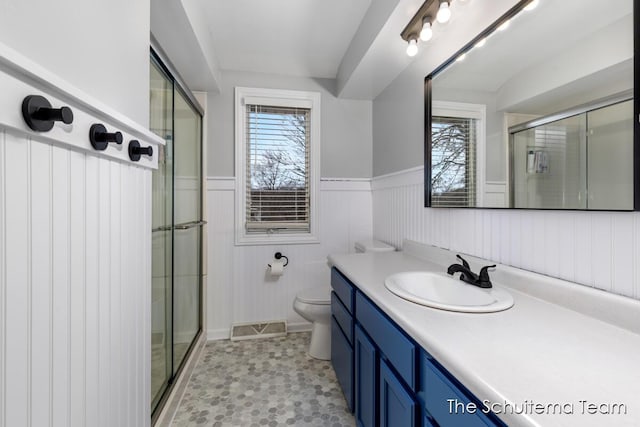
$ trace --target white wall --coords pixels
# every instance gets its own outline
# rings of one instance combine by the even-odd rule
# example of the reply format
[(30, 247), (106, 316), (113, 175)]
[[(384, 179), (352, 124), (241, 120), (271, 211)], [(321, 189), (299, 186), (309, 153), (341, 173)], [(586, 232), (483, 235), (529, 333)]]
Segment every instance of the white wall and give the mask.
[[(234, 193), (235, 183), (233, 178), (209, 178), (207, 192), (208, 249), (207, 314), (207, 329), (209, 339), (228, 338), (231, 324), (236, 323), (276, 320), (287, 320), (290, 328), (306, 328), (310, 325), (293, 311), (292, 306), (296, 293), (305, 288), (323, 286), (329, 288), (330, 272), (326, 259), (328, 254), (353, 252), (354, 242), (372, 236), (371, 194), (369, 180), (348, 179), (336, 180), (322, 179), (319, 198), (320, 244), (298, 245), (234, 246), (235, 233), (234, 216)], [(266, 267), (278, 250), (290, 259), (283, 275), (275, 281), (266, 274)]]
[(26, 1), (0, 0), (0, 42), (7, 45), (71, 83), (83, 91), (146, 127), (149, 114), (149, 19), (150, 11), (149, 0), (102, 0), (94, 1), (72, 0), (30, 0)]
[[(371, 101), (339, 99), (333, 96), (335, 80), (294, 77), (223, 70), (220, 93), (209, 93), (207, 99), (208, 110), (205, 116), (207, 131), (208, 188), (207, 192), (208, 228), (207, 328), (209, 338), (227, 338), (232, 323), (287, 320), (292, 327), (309, 327), (307, 323), (293, 311), (292, 304), (297, 292), (308, 287), (329, 285), (329, 270), (325, 259), (330, 252), (352, 252), (355, 241), (371, 237), (372, 228), (370, 180), (372, 159), (372, 122)], [(321, 182), (319, 200), (320, 244), (286, 245), (235, 246), (234, 201), (234, 154), (235, 150), (234, 127), (234, 90), (235, 86), (313, 91), (321, 92)], [(282, 277), (275, 281), (265, 274), (267, 265), (278, 250), (290, 258), (290, 263)]]
[[(157, 166), (158, 138), (142, 126), (121, 121), (118, 113), (109, 114), (106, 106), (93, 104), (88, 108), (86, 93), (52, 84), (59, 78), (41, 70), (26, 68), (34, 63), (5, 48), (0, 48), (0, 174), (0, 426), (145, 426), (150, 424), (150, 396), (151, 169)], [(25, 95), (42, 92), (54, 105), (68, 104), (74, 112), (73, 125), (56, 124), (50, 132), (36, 133), (28, 129), (21, 116), (19, 106)], [(96, 122), (123, 132), (123, 148), (111, 144), (105, 151), (95, 151), (88, 140), (89, 128)], [(155, 156), (133, 164), (124, 147), (134, 138), (144, 146), (152, 144)], [(31, 72), (34, 79), (24, 78)]]
[(235, 150), (234, 129), (234, 88), (238, 86), (295, 90), (316, 91), (321, 93), (322, 116), (321, 121), (321, 176), (330, 177), (371, 178), (372, 143), (372, 121), (371, 101), (339, 99), (333, 95), (335, 80), (283, 76), (266, 74), (230, 71), (223, 71), (220, 93), (210, 93), (207, 102), (209, 110), (207, 114), (208, 126), (208, 176), (234, 176), (234, 154)]
[[(135, 138), (144, 146), (161, 142), (147, 130), (149, 110), (149, 2), (118, 0), (84, 2), (67, 0), (54, 2), (37, 0), (33, 1), (0, 1), (0, 174), (0, 426), (143, 426), (150, 425), (151, 170), (157, 163), (157, 156), (134, 165), (128, 158), (126, 143)], [(54, 106), (69, 105), (74, 111), (73, 125), (57, 124), (51, 132), (36, 134), (27, 128), (20, 114), (20, 103), (27, 94), (44, 94)], [(87, 140), (91, 123), (105, 123), (107, 129), (123, 131), (125, 144), (97, 153)]]
[(640, 299), (640, 267), (637, 262), (640, 257), (640, 213), (551, 211), (424, 208), (422, 168), (416, 168), (390, 176), (373, 178), (373, 200), (374, 237), (397, 246), (406, 238), (528, 270), (598, 288), (618, 294)]

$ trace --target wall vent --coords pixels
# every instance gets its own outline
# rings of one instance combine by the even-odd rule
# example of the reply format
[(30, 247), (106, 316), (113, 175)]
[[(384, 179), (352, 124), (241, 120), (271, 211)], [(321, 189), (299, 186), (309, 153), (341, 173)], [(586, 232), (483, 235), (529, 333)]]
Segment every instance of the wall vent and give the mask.
[(286, 321), (270, 321), (272, 322), (260, 323), (250, 323), (236, 324), (232, 325), (230, 338), (232, 341), (239, 340), (243, 340), (259, 338), (267, 338), (283, 336), (287, 335), (287, 325)]

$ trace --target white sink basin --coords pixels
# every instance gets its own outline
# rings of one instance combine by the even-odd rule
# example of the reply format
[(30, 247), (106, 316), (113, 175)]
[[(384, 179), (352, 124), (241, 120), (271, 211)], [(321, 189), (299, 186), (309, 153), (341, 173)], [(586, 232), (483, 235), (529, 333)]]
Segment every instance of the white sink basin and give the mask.
[(400, 297), (418, 304), (439, 309), (459, 312), (476, 313), (504, 311), (514, 305), (513, 296), (503, 289), (495, 287), (487, 289), (483, 289), (463, 282), (446, 274), (418, 271), (416, 272), (406, 272), (394, 274), (385, 279), (385, 285), (388, 290)]

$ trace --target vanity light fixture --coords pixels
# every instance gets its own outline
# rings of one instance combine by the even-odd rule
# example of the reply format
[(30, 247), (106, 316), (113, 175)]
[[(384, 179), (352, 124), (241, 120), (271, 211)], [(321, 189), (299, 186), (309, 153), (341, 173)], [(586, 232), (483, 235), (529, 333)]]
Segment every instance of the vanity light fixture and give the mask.
[(417, 36), (416, 38), (414, 34), (409, 40), (406, 52), (408, 56), (412, 57), (416, 55), (418, 51), (417, 42)]
[(506, 30), (509, 26), (510, 24), (510, 20), (507, 20), (501, 24), (497, 29), (498, 31), (502, 31)]
[(451, 17), (451, 11), (449, 7), (449, 2), (450, 1), (446, 0), (445, 1), (441, 1), (437, 14), (436, 18), (439, 23), (445, 23), (449, 21)]
[(423, 18), (423, 23), (422, 28), (420, 34), (420, 39), (425, 42), (430, 40), (432, 38), (433, 34), (432, 26), (431, 21), (431, 16), (427, 16)]
[(454, 0), (426, 0), (412, 18), (401, 33), (402, 39), (408, 43), (407, 50), (407, 55), (412, 56), (416, 56), (418, 49), (418, 34), (420, 40), (425, 42), (430, 40), (434, 34), (433, 25), (436, 20), (439, 24), (447, 23), (451, 17), (450, 3)]

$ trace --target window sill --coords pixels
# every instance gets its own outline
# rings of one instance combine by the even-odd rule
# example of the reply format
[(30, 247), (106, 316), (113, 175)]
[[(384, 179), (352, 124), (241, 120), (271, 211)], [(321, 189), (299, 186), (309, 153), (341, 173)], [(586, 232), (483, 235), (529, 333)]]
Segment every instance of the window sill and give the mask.
[(315, 235), (311, 234), (268, 234), (248, 235), (243, 233), (236, 235), (235, 246), (247, 246), (270, 245), (292, 245), (315, 244), (319, 244), (320, 242), (319, 238)]

